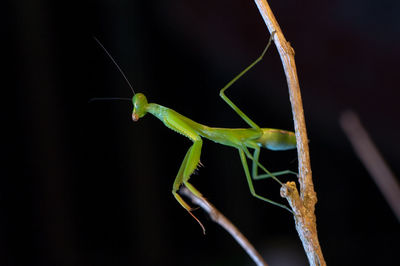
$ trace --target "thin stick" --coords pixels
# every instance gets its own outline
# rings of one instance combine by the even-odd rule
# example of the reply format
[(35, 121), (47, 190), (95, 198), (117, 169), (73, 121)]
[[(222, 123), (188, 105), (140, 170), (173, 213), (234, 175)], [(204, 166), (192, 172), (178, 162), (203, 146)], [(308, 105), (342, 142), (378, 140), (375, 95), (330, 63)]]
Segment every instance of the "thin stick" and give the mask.
[(266, 0), (254, 0), (265, 22), (270, 33), (276, 32), (274, 37), (274, 41), (282, 61), (283, 66), (287, 81), (294, 122), (297, 145), (299, 168), (299, 173), (300, 195), (294, 182), (288, 182), (281, 188), (281, 195), (287, 199), (294, 213), (296, 228), (308, 258), (310, 265), (326, 265), (319, 243), (316, 225), (316, 219), (314, 211), (317, 199), (312, 180), (310, 160), (307, 134), (300, 90), (294, 56), (294, 50), (286, 40), (278, 23), (273, 13)]
[(372, 177), (394, 213), (400, 222), (400, 187), (396, 178), (386, 163), (371, 139), (355, 113), (351, 111), (346, 111), (340, 118), (340, 124), (351, 143), (354, 150)]
[(236, 241), (248, 254), (255, 263), (259, 266), (267, 266), (267, 264), (261, 256), (256, 250), (253, 246), (248, 240), (228, 219), (212, 205), (209, 201), (202, 197), (198, 197), (191, 192), (186, 187), (182, 186), (179, 192), (191, 199), (192, 202), (202, 208), (210, 217), (214, 222), (218, 224), (228, 232)]

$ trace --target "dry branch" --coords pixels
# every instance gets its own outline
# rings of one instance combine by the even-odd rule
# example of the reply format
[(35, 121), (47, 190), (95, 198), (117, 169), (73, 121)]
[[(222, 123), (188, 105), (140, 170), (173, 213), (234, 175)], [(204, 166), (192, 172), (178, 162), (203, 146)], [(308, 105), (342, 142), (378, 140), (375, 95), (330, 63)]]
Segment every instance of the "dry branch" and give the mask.
[(319, 243), (316, 225), (316, 220), (314, 212), (317, 199), (312, 180), (310, 160), (307, 134), (300, 90), (294, 56), (294, 50), (286, 40), (275, 17), (266, 0), (254, 0), (271, 34), (275, 33), (273, 38), (281, 59), (288, 84), (290, 100), (292, 108), (297, 145), (299, 168), (299, 173), (300, 195), (294, 182), (288, 182), (281, 188), (281, 195), (287, 199), (294, 213), (296, 228), (305, 249), (310, 265), (326, 265)]
[(255, 263), (259, 266), (267, 266), (267, 264), (261, 256), (256, 250), (253, 246), (243, 234), (220, 212), (212, 205), (209, 201), (202, 197), (198, 197), (195, 195), (188, 189), (184, 186), (182, 186), (179, 192), (191, 199), (192, 202), (203, 209), (210, 217), (214, 222), (218, 224), (225, 229), (248, 254)]

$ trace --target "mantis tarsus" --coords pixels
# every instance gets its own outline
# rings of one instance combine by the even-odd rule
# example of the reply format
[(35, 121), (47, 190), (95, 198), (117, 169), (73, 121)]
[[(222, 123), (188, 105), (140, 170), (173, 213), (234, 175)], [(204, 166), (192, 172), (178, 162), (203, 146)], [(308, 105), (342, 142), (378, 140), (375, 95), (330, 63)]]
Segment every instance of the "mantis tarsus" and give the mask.
[[(251, 64), (235, 77), (224, 87), (220, 91), (220, 96), (251, 128), (219, 128), (209, 127), (198, 123), (186, 117), (171, 109), (155, 103), (148, 103), (146, 96), (142, 93), (135, 93), (132, 99), (133, 107), (132, 118), (135, 122), (149, 113), (161, 120), (167, 127), (183, 135), (191, 140), (193, 144), (189, 149), (186, 154), (173, 184), (172, 193), (181, 206), (187, 210), (199, 223), (204, 228), (197, 218), (192, 213), (192, 208), (182, 198), (178, 193), (180, 186), (185, 185), (195, 196), (202, 197), (201, 193), (191, 184), (189, 183), (189, 179), (200, 163), (200, 157), (202, 145), (202, 137), (206, 138), (220, 144), (233, 147), (238, 150), (250, 190), (251, 194), (255, 197), (267, 202), (291, 211), (287, 206), (275, 202), (259, 195), (255, 191), (252, 180), (261, 179), (271, 177), (281, 185), (284, 185), (275, 177), (283, 174), (294, 173), (288, 170), (274, 173), (270, 173), (264, 166), (259, 163), (260, 148), (266, 148), (272, 150), (287, 150), (296, 148), (296, 142), (295, 133), (285, 130), (266, 128), (261, 128), (246, 115), (225, 95), (225, 91), (236, 81), (241, 77), (262, 59), (270, 45), (273, 37), (272, 33), (270, 40), (260, 56)], [(250, 173), (247, 161), (248, 159), (252, 161), (252, 173)], [(258, 175), (258, 167), (266, 173)], [(114, 60), (101, 44), (100, 44), (115, 64)], [(253, 155), (249, 152), (248, 148), (254, 149)], [(121, 69), (117, 66), (125, 78), (126, 78)]]

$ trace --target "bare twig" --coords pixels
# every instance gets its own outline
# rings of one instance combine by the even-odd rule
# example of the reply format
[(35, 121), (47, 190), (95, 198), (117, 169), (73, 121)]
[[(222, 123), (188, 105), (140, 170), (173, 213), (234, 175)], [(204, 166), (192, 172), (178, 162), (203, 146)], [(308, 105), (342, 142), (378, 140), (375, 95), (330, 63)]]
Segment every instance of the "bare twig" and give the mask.
[(361, 123), (357, 115), (351, 111), (346, 111), (340, 118), (340, 124), (350, 141), (356, 153), (372, 177), (399, 221), (400, 221), (400, 187), (398, 182), (376, 147)]
[(281, 195), (287, 199), (294, 213), (296, 228), (305, 249), (310, 265), (326, 265), (319, 243), (316, 226), (316, 220), (314, 212), (315, 206), (317, 199), (312, 180), (308, 143), (306, 128), (300, 90), (294, 56), (294, 50), (286, 40), (274, 15), (266, 0), (254, 0), (265, 22), (270, 33), (275, 32), (274, 41), (281, 58), (288, 85), (291, 105), (293, 115), (297, 146), (299, 166), (299, 173), (300, 195), (294, 182), (289, 182), (284, 185), (281, 190)]
[(238, 243), (248, 254), (255, 263), (260, 266), (267, 266), (267, 264), (261, 256), (256, 250), (253, 246), (248, 240), (228, 219), (212, 205), (209, 201), (202, 197), (198, 197), (191, 192), (186, 187), (182, 186), (179, 192), (191, 199), (192, 202), (202, 208), (210, 217), (214, 222), (218, 224), (226, 230)]

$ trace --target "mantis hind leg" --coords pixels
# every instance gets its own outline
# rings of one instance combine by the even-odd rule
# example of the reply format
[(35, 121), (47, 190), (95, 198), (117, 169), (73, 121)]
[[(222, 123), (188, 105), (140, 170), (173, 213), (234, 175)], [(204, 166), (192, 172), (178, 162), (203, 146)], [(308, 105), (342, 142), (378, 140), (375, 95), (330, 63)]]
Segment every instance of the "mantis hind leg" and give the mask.
[(250, 174), (250, 173), (247, 162), (247, 158), (244, 150), (243, 149), (239, 149), (239, 152), (241, 160), (244, 170), (248, 184), (251, 194), (255, 197), (269, 203), (280, 207), (287, 210), (292, 213), (294, 213), (288, 207), (284, 205), (271, 200), (262, 196), (258, 195), (255, 191), (251, 175)]
[(252, 178), (255, 180), (259, 180), (263, 179), (276, 177), (282, 175), (289, 174), (293, 174), (297, 176), (297, 173), (289, 170), (280, 171), (276, 172), (272, 172), (272, 173), (268, 171), (266, 174), (263, 174), (259, 175), (258, 172), (259, 162), (260, 148), (256, 146), (254, 150), (254, 152), (252, 160)]
[(220, 90), (220, 96), (237, 114), (248, 124), (253, 128), (257, 129), (261, 128), (255, 123), (236, 106), (225, 94), (225, 90), (227, 89), (253, 67), (260, 61), (261, 61), (266, 52), (271, 44), (273, 39), (273, 36), (275, 32), (274, 31), (271, 35), (271, 36), (267, 45), (260, 56), (252, 63), (246, 68), (236, 76), (226, 85)]

